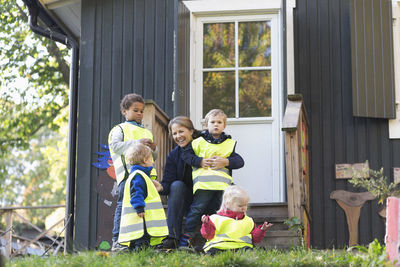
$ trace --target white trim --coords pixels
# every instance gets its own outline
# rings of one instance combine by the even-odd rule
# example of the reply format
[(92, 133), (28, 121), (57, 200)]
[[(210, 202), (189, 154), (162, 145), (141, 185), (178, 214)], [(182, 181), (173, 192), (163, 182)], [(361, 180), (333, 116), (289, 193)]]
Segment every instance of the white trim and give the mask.
[[(201, 129), (202, 119), (202, 105), (195, 104), (203, 102), (202, 90), (198, 86), (202, 87), (203, 81), (203, 71), (212, 70), (207, 68), (203, 69), (203, 50), (198, 48), (202, 44), (203, 32), (203, 23), (227, 22), (250, 21), (271, 20), (271, 36), (275, 36), (271, 40), (271, 66), (265, 68), (271, 70), (271, 98), (272, 104), (271, 117), (243, 118), (228, 118), (227, 125), (254, 124), (270, 124), (273, 128), (271, 139), (271, 145), (275, 146), (274, 150), (279, 157), (272, 158), (273, 176), (280, 179), (273, 179), (271, 186), (274, 189), (272, 198), (274, 202), (284, 202), (286, 197), (285, 177), (284, 166), (284, 145), (283, 135), (280, 129), (280, 125), (283, 115), (283, 92), (282, 92), (284, 77), (281, 75), (283, 54), (282, 47), (282, 30), (280, 26), (282, 22), (281, 5), (281, 0), (221, 0), (217, 1), (213, 0), (205, 0), (201, 1), (185, 1), (183, 2), (190, 11), (190, 44), (191, 42), (190, 53), (190, 116), (196, 128)], [(229, 71), (230, 67), (223, 70)]]
[(296, 0), (287, 0), (286, 5), (286, 54), (287, 60), (286, 58), (287, 68), (287, 94), (295, 94), (295, 74), (294, 55), (295, 51), (294, 50), (294, 29), (293, 10), (296, 6)]
[(202, 1), (183, 1), (184, 5), (188, 8), (191, 13), (198, 15), (202, 15), (220, 13), (234, 12), (250, 12), (254, 11), (263, 13), (268, 12), (276, 13), (281, 7), (281, 0), (217, 0), (204, 0)]
[(392, 19), (393, 41), (394, 70), (395, 86), (395, 96), (396, 114), (396, 118), (389, 121), (389, 139), (400, 139), (400, 0), (392, 0), (392, 15), (393, 21)]

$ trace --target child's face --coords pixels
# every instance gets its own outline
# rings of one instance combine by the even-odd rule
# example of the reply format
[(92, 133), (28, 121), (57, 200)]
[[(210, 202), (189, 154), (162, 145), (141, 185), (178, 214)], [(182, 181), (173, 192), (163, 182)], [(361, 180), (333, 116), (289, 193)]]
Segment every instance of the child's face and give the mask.
[(151, 154), (149, 157), (145, 159), (142, 166), (147, 167), (153, 166), (153, 160)]
[(142, 121), (144, 109), (144, 104), (140, 102), (134, 102), (128, 109), (124, 109), (122, 112), (122, 113), (125, 117), (127, 121), (134, 121), (138, 123), (141, 123)]
[(236, 212), (243, 212), (243, 213), (247, 211), (247, 208), (249, 199), (247, 198), (237, 198), (232, 201), (227, 204), (229, 205), (227, 205), (230, 210)]
[(226, 125), (225, 124), (224, 117), (221, 115), (217, 115), (215, 116), (211, 116), (208, 121), (207, 124), (207, 128), (210, 134), (215, 138), (219, 138), (221, 134), (224, 130)]
[(193, 140), (192, 133), (193, 135), (193, 130), (189, 130), (189, 129), (179, 124), (175, 124), (177, 123), (171, 125), (171, 133), (174, 140), (178, 146), (183, 147), (184, 147)]

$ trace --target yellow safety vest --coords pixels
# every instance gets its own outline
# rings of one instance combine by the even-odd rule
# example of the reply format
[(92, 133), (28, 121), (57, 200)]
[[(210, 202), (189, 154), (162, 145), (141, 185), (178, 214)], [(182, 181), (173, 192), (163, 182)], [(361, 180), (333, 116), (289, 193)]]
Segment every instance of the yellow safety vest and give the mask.
[[(153, 135), (149, 130), (140, 127), (127, 122), (125, 122), (115, 126), (110, 132), (108, 141), (110, 144), (111, 138), (111, 134), (115, 129), (120, 128), (123, 133), (123, 141), (138, 140), (144, 138), (148, 138), (153, 140)], [(115, 153), (110, 146), (110, 152), (114, 167), (118, 186), (123, 180), (129, 176), (129, 171), (127, 168), (124, 155), (120, 155)], [(156, 168), (153, 168), (150, 175), (153, 180), (157, 178)]]
[[(229, 174), (229, 170), (226, 168), (222, 168), (217, 170), (213, 170), (210, 168), (197, 168), (193, 167), (193, 171), (192, 175), (193, 179), (193, 194), (199, 189), (206, 190), (225, 190), (228, 186), (232, 184), (232, 178)], [(236, 142), (230, 138), (219, 144), (213, 144), (206, 141), (202, 136), (192, 141), (192, 147), (195, 153), (199, 157), (206, 158), (210, 158), (213, 156), (218, 156), (226, 158), (230, 156), (234, 149)]]
[(227, 249), (236, 249), (246, 247), (253, 247), (251, 232), (255, 225), (253, 219), (245, 215), (243, 219), (238, 220), (228, 217), (215, 214), (210, 216), (211, 221), (213, 222), (216, 228), (215, 234), (214, 238), (206, 242), (203, 248), (206, 252), (211, 248), (215, 248), (224, 250)]
[[(148, 175), (142, 171), (137, 170), (130, 174), (125, 185), (123, 198), (121, 219), (120, 224), (120, 229), (118, 241), (120, 243), (126, 243), (138, 239), (144, 235), (144, 222), (146, 225), (146, 231), (151, 237), (150, 244), (153, 245), (160, 244), (162, 240), (169, 234), (165, 213), (162, 205), (160, 197), (154, 185)], [(147, 188), (147, 197), (145, 198), (144, 219), (138, 216), (136, 211), (130, 203), (131, 196), (130, 189), (132, 180), (136, 174), (140, 174), (146, 182)]]

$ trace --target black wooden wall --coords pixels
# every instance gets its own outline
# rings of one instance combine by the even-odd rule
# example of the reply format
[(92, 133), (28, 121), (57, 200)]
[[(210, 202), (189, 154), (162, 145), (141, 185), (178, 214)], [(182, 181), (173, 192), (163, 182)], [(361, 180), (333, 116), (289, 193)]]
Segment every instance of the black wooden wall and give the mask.
[[(344, 247), (348, 241), (347, 223), (344, 212), (329, 196), (332, 191), (339, 189), (351, 191), (357, 191), (345, 180), (335, 180), (335, 163), (355, 163), (369, 160), (370, 167), (374, 169), (384, 168), (386, 175), (393, 179), (393, 167), (400, 167), (400, 140), (389, 140), (388, 133), (388, 119), (383, 119), (354, 117), (352, 107), (352, 80), (350, 10), (350, 0), (298, 0), (295, 15), (295, 62), (296, 88), (297, 92), (303, 94), (310, 123), (310, 135), (311, 155), (310, 159), (312, 231), (312, 246), (318, 248)], [(367, 244), (377, 237), (383, 243), (385, 222), (377, 213), (377, 201), (368, 201), (361, 210), (359, 226), (359, 243)], [(383, 33), (383, 38), (386, 38), (389, 33)]]
[(98, 170), (90, 165), (97, 159), (96, 151), (102, 151), (99, 144), (107, 144), (108, 134), (113, 125), (123, 121), (119, 107), (120, 101), (125, 94), (134, 92), (140, 94), (146, 99), (153, 99), (168, 115), (173, 116), (173, 108), (172, 95), (175, 80), (174, 61), (176, 19), (177, 1), (161, 0), (82, 0), (80, 62), (80, 72), (78, 106), (78, 140), (76, 184), (76, 207), (75, 248), (93, 248), (96, 241), (97, 205), (98, 197), (96, 189)]

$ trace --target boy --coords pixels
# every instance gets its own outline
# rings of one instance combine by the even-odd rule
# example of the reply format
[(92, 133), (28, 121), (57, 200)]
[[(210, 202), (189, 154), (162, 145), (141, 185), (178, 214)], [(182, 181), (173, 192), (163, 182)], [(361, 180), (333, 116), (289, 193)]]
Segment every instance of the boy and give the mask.
[[(127, 150), (131, 145), (140, 143), (146, 145), (152, 149), (153, 157), (154, 161), (157, 157), (157, 153), (156, 144), (152, 142), (153, 136), (151, 132), (143, 127), (142, 122), (144, 109), (145, 105), (144, 100), (140, 95), (134, 94), (127, 94), (121, 101), (120, 106), (121, 112), (126, 120), (125, 122), (117, 125), (110, 131), (108, 140), (110, 152), (115, 170), (118, 187), (118, 197), (117, 204), (114, 216), (114, 222), (112, 242), (112, 251), (118, 251), (128, 249), (128, 247), (122, 245), (117, 242), (119, 232), (123, 194), (123, 190), (126, 180), (129, 175), (130, 166), (126, 164), (124, 156)], [(153, 175), (155, 170), (154, 168)]]
[(131, 146), (126, 153), (126, 159), (132, 166), (130, 170), (130, 174), (126, 181), (123, 191), (123, 198), (122, 211), (118, 243), (129, 243), (129, 248), (138, 251), (151, 245), (158, 245), (168, 234), (168, 228), (165, 214), (158, 191), (162, 191), (162, 186), (157, 182), (150, 179), (150, 173), (152, 169), (153, 161), (151, 149), (145, 145), (139, 143)]
[(207, 212), (214, 214), (221, 204), (223, 191), (227, 187), (232, 184), (232, 169), (238, 169), (244, 166), (244, 162), (241, 156), (235, 152), (236, 141), (232, 140), (231, 137), (223, 132), (226, 126), (227, 117), (223, 111), (219, 109), (213, 109), (206, 114), (205, 119), (205, 125), (208, 129), (200, 133), (200, 137), (194, 140), (188, 145), (184, 149), (182, 157), (185, 162), (193, 167), (193, 171), (192, 175), (193, 181), (193, 190), (194, 198), (187, 216), (184, 231), (179, 243), (179, 247), (189, 247), (192, 238), (194, 237), (196, 228), (200, 222), (201, 216)]

